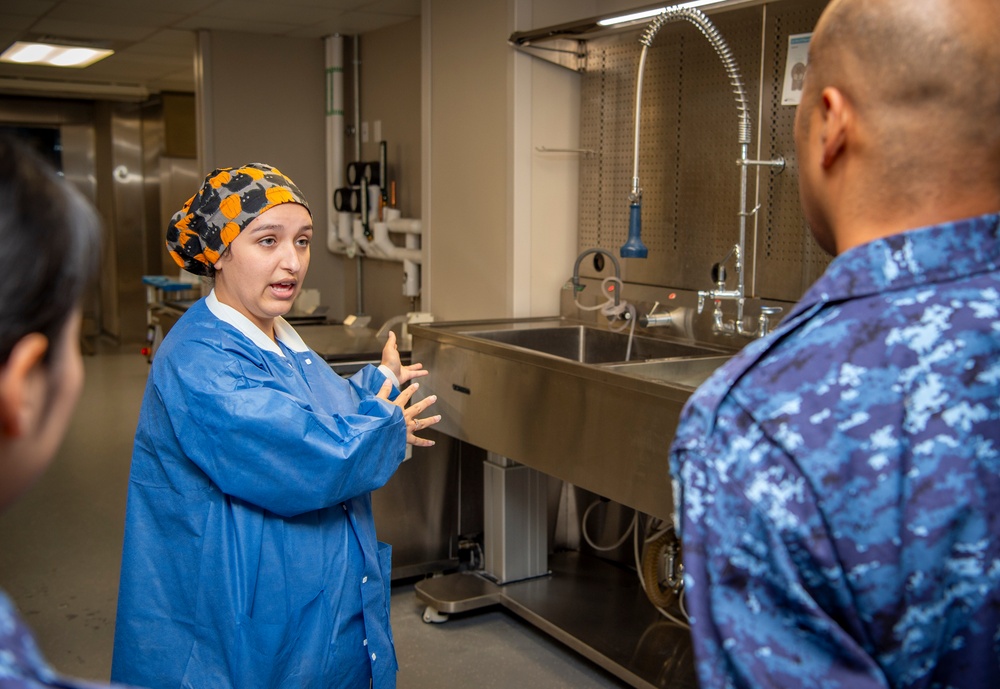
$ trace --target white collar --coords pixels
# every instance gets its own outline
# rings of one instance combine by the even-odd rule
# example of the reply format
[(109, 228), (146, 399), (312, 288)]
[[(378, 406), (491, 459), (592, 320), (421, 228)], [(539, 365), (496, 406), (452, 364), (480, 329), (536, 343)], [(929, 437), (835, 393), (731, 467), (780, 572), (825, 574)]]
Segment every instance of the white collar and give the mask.
[[(219, 301), (213, 289), (206, 298), (206, 304), (210, 311), (220, 320), (233, 326), (248, 338), (262, 350), (268, 351), (284, 356), (281, 349), (276, 343), (266, 336), (262, 330), (236, 309)], [(274, 322), (274, 330), (276, 339), (295, 352), (306, 352), (310, 350), (295, 330), (281, 317), (275, 317)]]

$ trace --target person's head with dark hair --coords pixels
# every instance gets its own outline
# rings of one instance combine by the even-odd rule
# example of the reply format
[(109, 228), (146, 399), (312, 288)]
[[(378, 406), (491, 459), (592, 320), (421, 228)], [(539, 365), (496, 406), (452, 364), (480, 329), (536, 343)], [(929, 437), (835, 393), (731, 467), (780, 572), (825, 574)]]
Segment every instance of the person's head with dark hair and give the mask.
[(831, 0), (812, 35), (808, 70), (796, 119), (796, 138), (803, 209), (821, 247), (833, 254), (907, 229), (994, 211), (1000, 208), (1000, 39), (1000, 4), (993, 0)]
[(63, 437), (82, 385), (82, 361), (79, 349), (81, 300), (99, 265), (101, 225), (92, 206), (32, 151), (12, 138), (0, 137), (0, 509), (20, 495), (48, 465)]

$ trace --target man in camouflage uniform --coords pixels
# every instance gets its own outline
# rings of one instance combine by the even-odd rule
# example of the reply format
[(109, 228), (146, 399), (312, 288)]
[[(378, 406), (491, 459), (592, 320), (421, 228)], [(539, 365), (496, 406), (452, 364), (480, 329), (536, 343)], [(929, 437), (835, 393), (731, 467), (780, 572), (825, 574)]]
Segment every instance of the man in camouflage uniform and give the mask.
[(809, 66), (795, 128), (803, 209), (815, 238), (836, 259), (772, 336), (749, 345), (690, 399), (670, 455), (686, 571), (685, 581), (700, 680), (704, 687), (956, 687), (970, 689), (1000, 686), (1000, 214), (1000, 3), (992, 0), (832, 0), (820, 20), (811, 42)]

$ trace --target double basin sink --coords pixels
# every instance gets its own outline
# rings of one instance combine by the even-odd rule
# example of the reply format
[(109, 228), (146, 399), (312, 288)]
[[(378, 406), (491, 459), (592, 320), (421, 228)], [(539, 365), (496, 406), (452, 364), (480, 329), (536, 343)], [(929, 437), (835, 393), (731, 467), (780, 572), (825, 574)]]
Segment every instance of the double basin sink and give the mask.
[(555, 317), (534, 319), (440, 323), (412, 326), (412, 361), (423, 363), (431, 375), (421, 381), (420, 398), (434, 393), (439, 399), (433, 410), (442, 415), (440, 431), (649, 514), (668, 519), (673, 511), (667, 457), (682, 407), (694, 389), (734, 352), (696, 343), (613, 330)]
[(643, 336), (630, 335), (628, 331), (613, 331), (582, 324), (563, 324), (558, 326), (526, 327), (499, 330), (467, 331), (471, 336), (581, 363), (598, 366), (606, 370), (646, 379), (664, 384), (693, 389), (702, 383), (724, 361), (732, 355), (715, 348)]

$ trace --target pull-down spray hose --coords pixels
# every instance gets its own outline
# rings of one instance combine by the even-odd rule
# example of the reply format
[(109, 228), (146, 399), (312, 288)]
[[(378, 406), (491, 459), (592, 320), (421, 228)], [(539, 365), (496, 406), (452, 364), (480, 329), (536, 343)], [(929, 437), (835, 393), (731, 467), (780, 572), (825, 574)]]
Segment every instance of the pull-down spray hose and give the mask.
[[(673, 7), (665, 10), (652, 19), (640, 39), (642, 46), (638, 69), (634, 121), (634, 155), (632, 185), (629, 197), (630, 205), (630, 214), (628, 240), (620, 249), (621, 257), (645, 258), (649, 252), (641, 240), (641, 202), (642, 192), (639, 183), (640, 120), (643, 77), (648, 50), (656, 34), (663, 25), (673, 20), (684, 19), (694, 24), (709, 41), (726, 69), (736, 97), (739, 121), (738, 142), (741, 146), (741, 157), (746, 160), (750, 137), (751, 125), (744, 85), (738, 66), (730, 48), (717, 29), (703, 12), (695, 8)], [(741, 185), (740, 232), (742, 245), (745, 232), (745, 199), (746, 191), (745, 166), (741, 166), (742, 172)]]

